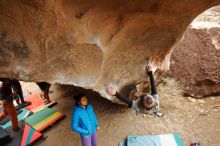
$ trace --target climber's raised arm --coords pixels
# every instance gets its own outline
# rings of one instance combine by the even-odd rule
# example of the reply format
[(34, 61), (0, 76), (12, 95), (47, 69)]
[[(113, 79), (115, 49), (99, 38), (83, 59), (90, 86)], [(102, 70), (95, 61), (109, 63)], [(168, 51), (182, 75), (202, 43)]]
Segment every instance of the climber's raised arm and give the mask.
[(152, 70), (151, 66), (147, 66), (146, 69), (148, 75), (150, 79), (151, 93), (151, 95), (157, 94), (156, 85), (155, 79), (154, 79)]

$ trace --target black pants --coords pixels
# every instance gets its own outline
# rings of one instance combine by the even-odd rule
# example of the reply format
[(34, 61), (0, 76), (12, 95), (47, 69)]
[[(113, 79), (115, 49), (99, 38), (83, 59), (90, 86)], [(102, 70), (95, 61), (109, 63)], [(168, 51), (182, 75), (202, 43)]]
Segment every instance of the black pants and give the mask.
[(22, 103), (24, 102), (23, 92), (21, 86), (20, 82), (18, 80), (14, 79), (12, 80), (11, 81), (11, 86), (14, 92), (18, 95), (19, 95), (19, 97)]

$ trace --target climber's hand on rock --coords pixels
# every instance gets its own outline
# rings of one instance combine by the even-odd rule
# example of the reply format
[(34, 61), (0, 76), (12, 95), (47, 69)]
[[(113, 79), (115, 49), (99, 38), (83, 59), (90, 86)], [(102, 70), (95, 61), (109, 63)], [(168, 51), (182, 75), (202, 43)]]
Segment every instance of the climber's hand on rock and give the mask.
[(151, 72), (152, 70), (152, 68), (149, 64), (146, 68), (147, 73), (148, 72)]
[(110, 95), (114, 96), (116, 94), (116, 90), (114, 88), (110, 87), (106, 89), (107, 93)]

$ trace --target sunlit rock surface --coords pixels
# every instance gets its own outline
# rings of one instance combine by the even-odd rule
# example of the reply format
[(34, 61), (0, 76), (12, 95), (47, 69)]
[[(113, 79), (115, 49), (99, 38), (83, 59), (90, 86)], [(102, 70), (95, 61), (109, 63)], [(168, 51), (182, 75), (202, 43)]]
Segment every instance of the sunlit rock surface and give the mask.
[(53, 83), (69, 84), (95, 90), (105, 97), (112, 100), (113, 97), (107, 96), (104, 89), (111, 84), (119, 90), (126, 85), (142, 80), (145, 76), (144, 66), (149, 62), (161, 69), (165, 70), (169, 68), (170, 53), (174, 46), (181, 38), (188, 25), (191, 23), (194, 18), (209, 8), (220, 3), (220, 0), (193, 0), (189, 2), (188, 0), (175, 1), (171, 0), (134, 0), (126, 0), (122, 1), (116, 0), (55, 0), (0, 0), (0, 77), (12, 77), (27, 81), (47, 81)]

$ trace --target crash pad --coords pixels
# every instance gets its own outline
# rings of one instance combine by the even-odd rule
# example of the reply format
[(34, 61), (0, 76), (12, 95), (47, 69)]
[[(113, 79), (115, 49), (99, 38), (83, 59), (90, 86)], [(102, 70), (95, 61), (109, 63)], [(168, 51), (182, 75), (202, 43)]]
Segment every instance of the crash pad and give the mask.
[(134, 135), (128, 136), (127, 140), (122, 141), (119, 145), (120, 146), (184, 146), (184, 143), (182, 139), (178, 133), (173, 133), (175, 134), (169, 134), (157, 135), (153, 135), (137, 136)]
[(50, 107), (56, 104), (56, 101), (51, 101), (51, 103), (44, 105), (44, 101), (41, 97), (40, 94), (33, 94), (29, 95), (29, 96), (25, 98), (25, 101), (31, 102), (32, 104), (28, 106), (24, 107), (27, 109), (33, 112), (36, 112), (46, 107)]
[(30, 126), (26, 124), (25, 125), (25, 126), (22, 139), (21, 144), (21, 146), (25, 146), (29, 145), (33, 143), (37, 140), (43, 136), (43, 135), (34, 129)]
[(30, 105), (31, 105), (31, 102), (25, 101), (25, 102), (20, 104), (16, 104), (15, 108), (17, 109), (15, 110), (18, 110)]
[(10, 142), (5, 145), (7, 146), (25, 146), (33, 144), (35, 141), (41, 138), (42, 138), (43, 135), (35, 130), (30, 126), (21, 121), (19, 121), (19, 130), (15, 131), (12, 130), (12, 127), (9, 127), (5, 129), (10, 135), (11, 136), (11, 140)]
[(127, 139), (126, 139), (122, 141), (121, 141), (118, 146), (127, 146)]
[(55, 123), (59, 120), (63, 118), (64, 116), (65, 115), (61, 113), (52, 109), (48, 108), (45, 108), (41, 110), (28, 117), (24, 120), (25, 122), (26, 123), (33, 127), (34, 129), (40, 132), (44, 130)]
[(9, 142), (11, 141), (9, 140), (11, 140), (9, 135), (7, 131), (6, 131), (2, 128), (0, 126), (0, 145), (2, 146)]
[[(24, 108), (22, 110), (21, 108), (21, 113), (17, 115), (18, 119), (18, 121), (20, 121), (29, 116), (33, 113), (32, 112)], [(8, 122), (0, 126), (5, 129), (6, 128), (10, 127), (12, 125), (11, 121), (8, 121)]]
[[(1, 122), (0, 120), (0, 125), (3, 125), (10, 121), (9, 115), (7, 115)], [(20, 110), (16, 110), (17, 115), (18, 115), (23, 111)], [(0, 108), (0, 114), (2, 112), (2, 108)]]

